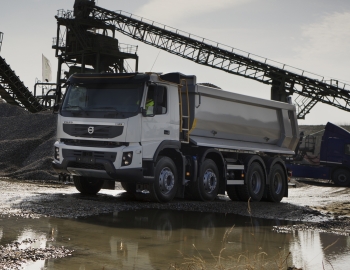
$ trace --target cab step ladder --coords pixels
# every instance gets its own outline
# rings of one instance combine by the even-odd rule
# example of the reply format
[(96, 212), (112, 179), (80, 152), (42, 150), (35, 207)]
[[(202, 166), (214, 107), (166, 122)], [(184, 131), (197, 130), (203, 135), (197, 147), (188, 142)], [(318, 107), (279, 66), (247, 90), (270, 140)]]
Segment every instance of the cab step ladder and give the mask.
[[(181, 142), (184, 143), (189, 143), (190, 120), (189, 96), (188, 91), (188, 87), (187, 80), (183, 78), (178, 86), (179, 98), (179, 102), (180, 122), (180, 134), (182, 134), (182, 139), (180, 135), (180, 138)], [(182, 96), (183, 92), (182, 89), (185, 85), (185, 95), (187, 107), (187, 115), (184, 115), (183, 100)], [(185, 82), (184, 83), (184, 84), (181, 83)]]

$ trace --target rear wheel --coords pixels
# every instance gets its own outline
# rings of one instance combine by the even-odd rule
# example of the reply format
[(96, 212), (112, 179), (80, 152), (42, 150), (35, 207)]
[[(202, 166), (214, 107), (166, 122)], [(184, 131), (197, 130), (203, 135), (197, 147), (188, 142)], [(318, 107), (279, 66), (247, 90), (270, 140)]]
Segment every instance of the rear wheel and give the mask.
[(160, 202), (168, 202), (172, 200), (175, 196), (178, 188), (178, 180), (176, 167), (173, 161), (168, 157), (160, 157), (157, 162), (155, 170), (155, 178), (154, 182), (150, 187), (150, 194), (153, 200)]
[(333, 174), (332, 179), (335, 184), (335, 185), (344, 187), (349, 186), (350, 186), (350, 174), (348, 170), (344, 169), (337, 169)]
[(239, 197), (241, 200), (248, 201), (250, 197), (251, 202), (252, 201), (260, 201), (264, 193), (265, 185), (265, 176), (264, 171), (260, 164), (256, 162), (254, 162), (249, 166), (248, 171), (246, 177), (245, 185), (239, 186), (238, 187)]
[(101, 189), (104, 183), (104, 180), (95, 178), (78, 176), (73, 176), (73, 181), (76, 188), (80, 193), (88, 195), (96, 195)]
[(219, 188), (219, 175), (217, 167), (214, 161), (210, 159), (206, 159), (201, 166), (199, 176), (197, 181), (193, 183), (192, 191), (194, 196), (197, 200), (208, 201), (214, 200), (217, 196)]
[(267, 200), (273, 202), (280, 202), (282, 199), (285, 193), (287, 186), (287, 180), (283, 169), (281, 165), (277, 164), (275, 164), (271, 169), (269, 176), (268, 183), (269, 184), (267, 188)]

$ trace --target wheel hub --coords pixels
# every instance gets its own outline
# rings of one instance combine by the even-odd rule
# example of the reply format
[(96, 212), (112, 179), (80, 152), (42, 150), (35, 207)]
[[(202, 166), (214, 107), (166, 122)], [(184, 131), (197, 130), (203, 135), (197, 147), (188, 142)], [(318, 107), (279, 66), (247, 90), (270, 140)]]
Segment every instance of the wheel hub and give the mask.
[(174, 188), (175, 183), (175, 179), (174, 175), (171, 170), (167, 167), (165, 168), (163, 168), (159, 176), (159, 183), (160, 189), (163, 194), (167, 194), (168, 193)]
[(280, 174), (276, 173), (274, 176), (273, 181), (273, 187), (276, 194), (280, 194), (280, 193), (282, 189), (282, 178)]
[(210, 193), (214, 191), (217, 185), (217, 178), (215, 174), (212, 170), (208, 169), (204, 174), (204, 175), (203, 179), (204, 189)]
[(342, 174), (339, 174), (338, 177), (338, 181), (341, 182), (346, 182), (347, 178), (346, 175)]
[(259, 174), (255, 172), (254, 172), (251, 177), (253, 178), (251, 178), (252, 182), (251, 180), (252, 185), (252, 189), (254, 193), (254, 194), (258, 194), (260, 192), (262, 185), (262, 180)]

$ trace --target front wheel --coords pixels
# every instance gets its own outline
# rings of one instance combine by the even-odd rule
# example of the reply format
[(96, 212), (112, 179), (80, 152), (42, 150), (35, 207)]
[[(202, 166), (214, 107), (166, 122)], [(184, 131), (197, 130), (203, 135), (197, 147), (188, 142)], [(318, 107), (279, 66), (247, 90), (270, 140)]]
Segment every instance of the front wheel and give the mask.
[(339, 186), (344, 187), (350, 186), (350, 174), (348, 170), (344, 169), (337, 169), (333, 174), (332, 179), (335, 184), (335, 185)]
[(287, 186), (287, 180), (283, 169), (281, 165), (277, 164), (275, 164), (271, 169), (269, 176), (268, 182), (267, 193), (267, 200), (273, 202), (280, 202), (284, 196)]
[(87, 195), (96, 195), (101, 189), (104, 183), (104, 180), (90, 177), (74, 176), (73, 177), (73, 181), (76, 188), (80, 193)]
[(157, 162), (155, 170), (155, 178), (154, 182), (150, 187), (150, 194), (153, 200), (160, 202), (168, 202), (172, 200), (175, 196), (177, 192), (178, 186), (178, 180), (176, 167), (172, 159), (168, 157), (160, 157)]

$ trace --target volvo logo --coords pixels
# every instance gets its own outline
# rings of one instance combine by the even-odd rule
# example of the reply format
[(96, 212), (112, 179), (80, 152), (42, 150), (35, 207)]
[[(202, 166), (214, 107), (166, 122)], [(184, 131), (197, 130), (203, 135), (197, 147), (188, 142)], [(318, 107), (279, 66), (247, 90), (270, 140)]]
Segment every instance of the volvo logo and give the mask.
[(89, 134), (93, 134), (94, 132), (94, 127), (88, 127), (88, 132)]

